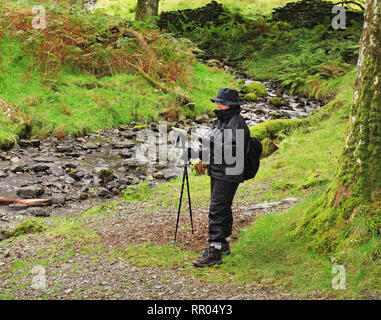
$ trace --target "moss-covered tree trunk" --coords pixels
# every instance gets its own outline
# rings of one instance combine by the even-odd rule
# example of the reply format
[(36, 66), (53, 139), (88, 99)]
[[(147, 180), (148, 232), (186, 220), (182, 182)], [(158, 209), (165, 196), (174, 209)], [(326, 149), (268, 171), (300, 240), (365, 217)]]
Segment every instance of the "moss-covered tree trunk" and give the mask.
[(138, 0), (137, 5), (135, 20), (143, 20), (150, 17), (159, 15), (158, 14), (159, 4), (159, 0)]
[(334, 179), (327, 193), (308, 210), (299, 229), (300, 233), (307, 236), (311, 240), (310, 244), (316, 249), (323, 252), (333, 251), (338, 245), (346, 247), (365, 242), (372, 237), (379, 237), (381, 232), (381, 0), (367, 0), (363, 33), (360, 42), (360, 48), (357, 73), (348, 131), (344, 149), (338, 163), (338, 168)]

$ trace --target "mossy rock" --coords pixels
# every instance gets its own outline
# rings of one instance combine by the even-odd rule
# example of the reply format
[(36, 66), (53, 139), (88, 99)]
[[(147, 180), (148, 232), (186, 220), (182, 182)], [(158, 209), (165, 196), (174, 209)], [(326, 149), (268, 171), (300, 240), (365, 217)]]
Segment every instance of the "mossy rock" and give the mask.
[(262, 156), (263, 157), (267, 157), (269, 156), (279, 149), (275, 144), (270, 138), (266, 138), (261, 141), (263, 147)]
[(276, 119), (260, 123), (254, 126), (250, 127), (250, 132), (251, 136), (255, 137), (260, 140), (267, 138), (275, 139), (280, 132), (289, 134), (292, 130), (301, 126), (309, 124), (309, 121), (306, 119)]
[(247, 101), (252, 102), (257, 101), (258, 98), (256, 94), (254, 93), (248, 93), (244, 95), (244, 100)]
[(329, 180), (325, 178), (319, 173), (313, 173), (308, 176), (305, 182), (301, 184), (301, 188), (306, 189), (325, 183)]
[(246, 81), (245, 79), (239, 79), (238, 81), (237, 79), (237, 84), (240, 86), (244, 86)]
[(0, 141), (0, 150), (1, 150), (7, 151), (13, 148), (16, 142), (16, 138), (7, 138), (5, 139)]
[(279, 106), (283, 105), (283, 102), (281, 98), (277, 97), (273, 97), (269, 99), (269, 103), (275, 106)]
[(111, 180), (114, 176), (113, 175), (113, 171), (111, 169), (105, 168), (103, 168), (101, 169), (97, 172), (100, 179), (104, 180), (105, 181)]
[(30, 137), (32, 128), (31, 124), (27, 123), (22, 123), (18, 124), (16, 129), (16, 133), (19, 137), (19, 138), (23, 139), (28, 138)]
[(193, 110), (189, 109), (185, 109), (184, 112), (185, 117), (186, 119), (190, 119), (195, 120), (196, 118), (196, 112)]
[(260, 82), (256, 81), (255, 81), (251, 83), (242, 87), (241, 90), (244, 93), (254, 93), (259, 97), (267, 96), (268, 94), (267, 90), (264, 84)]
[(201, 59), (205, 59), (207, 56), (205, 51), (200, 49), (196, 47), (194, 48), (192, 48), (192, 52), (197, 58)]
[(10, 237), (17, 237), (21, 235), (28, 234), (37, 233), (41, 232), (45, 230), (44, 226), (42, 222), (34, 218), (32, 218), (24, 221), (12, 230), (9, 234)]
[(134, 131), (139, 131), (143, 129), (146, 129), (147, 127), (147, 125), (135, 125), (133, 128)]

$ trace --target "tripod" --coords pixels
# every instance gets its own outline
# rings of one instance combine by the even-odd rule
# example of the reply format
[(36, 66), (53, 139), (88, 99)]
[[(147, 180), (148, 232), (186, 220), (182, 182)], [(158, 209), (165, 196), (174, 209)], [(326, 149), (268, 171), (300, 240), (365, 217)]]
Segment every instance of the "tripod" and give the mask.
[(174, 240), (174, 245), (176, 245), (177, 234), (179, 222), (180, 215), (184, 188), (185, 181), (186, 181), (187, 187), (188, 198), (190, 214), (191, 224), (192, 234), (194, 234), (193, 219), (192, 215), (191, 200), (190, 193), (188, 176), (188, 172), (187, 168), (188, 162), (185, 162), (184, 165), (184, 170), (182, 184), (180, 198), (178, 210), (177, 220), (176, 224), (176, 228)]

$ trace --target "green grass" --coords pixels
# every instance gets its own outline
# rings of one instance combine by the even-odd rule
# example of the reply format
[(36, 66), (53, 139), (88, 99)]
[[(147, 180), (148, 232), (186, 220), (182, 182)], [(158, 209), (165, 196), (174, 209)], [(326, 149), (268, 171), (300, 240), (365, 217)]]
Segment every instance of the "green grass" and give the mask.
[[(0, 51), (2, 55), (0, 66), (5, 68), (2, 85), (0, 89), (0, 97), (20, 108), (24, 114), (32, 119), (32, 134), (36, 136), (45, 136), (61, 132), (72, 135), (79, 135), (83, 133), (114, 127), (120, 124), (128, 124), (134, 121), (142, 123), (147, 123), (160, 120), (159, 113), (170, 105), (176, 104), (174, 96), (162, 93), (152, 87), (147, 81), (133, 73), (126, 73), (98, 79), (94, 76), (81, 73), (76, 73), (67, 68), (60, 73), (55, 75), (54, 79), (41, 79), (41, 71), (34, 64), (33, 59), (22, 51), (21, 44), (15, 40), (3, 39), (0, 42)], [(230, 75), (221, 71), (213, 70), (197, 62), (194, 67), (194, 73), (192, 81), (193, 88), (183, 83), (182, 88), (189, 91), (189, 95), (196, 105), (195, 110), (197, 116), (212, 110), (213, 106), (208, 99), (215, 96), (220, 87), (232, 85), (234, 81)], [(1, 112), (0, 117), (0, 141), (4, 143), (17, 140), (17, 125), (5, 118)]]

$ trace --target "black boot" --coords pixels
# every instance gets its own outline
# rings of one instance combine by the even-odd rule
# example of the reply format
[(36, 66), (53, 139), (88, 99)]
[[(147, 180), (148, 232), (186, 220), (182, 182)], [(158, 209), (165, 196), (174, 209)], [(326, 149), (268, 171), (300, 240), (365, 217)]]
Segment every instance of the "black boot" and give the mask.
[(198, 259), (199, 260), (194, 261), (194, 266), (197, 267), (203, 268), (204, 267), (208, 267), (217, 264), (222, 264), (222, 252), (214, 247), (211, 246), (203, 251), (203, 255), (202, 258)]
[(227, 242), (224, 242), (222, 243), (221, 252), (223, 255), (230, 255), (231, 253), (230, 249), (229, 242), (225, 241)]

